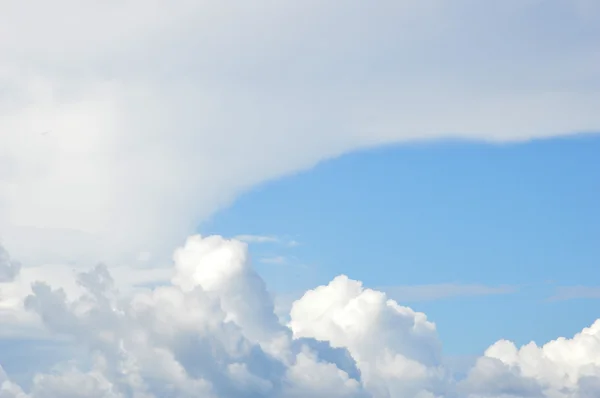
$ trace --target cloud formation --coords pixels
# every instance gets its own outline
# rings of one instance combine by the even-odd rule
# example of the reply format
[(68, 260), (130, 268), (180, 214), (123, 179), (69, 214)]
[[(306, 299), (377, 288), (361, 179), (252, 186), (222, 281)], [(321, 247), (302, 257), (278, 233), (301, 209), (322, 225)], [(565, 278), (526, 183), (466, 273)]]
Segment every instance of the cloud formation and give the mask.
[(467, 297), (491, 295), (497, 295), (515, 293), (518, 289), (514, 286), (491, 286), (479, 284), (440, 283), (442, 284), (413, 285), (409, 286), (400, 286), (380, 287), (379, 289), (385, 292), (389, 296), (398, 301), (405, 302), (422, 301), (435, 300), (454, 297)]
[[(349, 2), (342, 8), (334, 1), (276, 2), (197, 2), (184, 0), (165, 4), (138, 0), (84, 4), (73, 0), (41, 1), (0, 4), (0, 241), (25, 267), (0, 252), (0, 333), (13, 333), (12, 326), (45, 327), (39, 333), (68, 339), (89, 352), (85, 359), (63, 363), (51, 372), (39, 372), (28, 386), (19, 385), (0, 369), (0, 397), (299, 397), (503, 397), (514, 396), (585, 397), (598, 395), (598, 324), (571, 339), (559, 339), (542, 347), (495, 343), (477, 363), (466, 380), (454, 380), (443, 366), (441, 346), (433, 324), (425, 317), (344, 276), (309, 292), (292, 306), (289, 327), (279, 324), (263, 280), (251, 269), (243, 242), (193, 236), (175, 255), (174, 270), (141, 268), (163, 263), (171, 250), (203, 220), (258, 183), (301, 170), (348, 151), (386, 143), (443, 138), (513, 141), (599, 130), (600, 124), (599, 65), (600, 14), (597, 6), (586, 0), (544, 2), (513, 0), (485, 4), (469, 0)], [(70, 268), (100, 260), (109, 265), (73, 276)], [(170, 285), (148, 288), (165, 280), (165, 271), (173, 274)], [(51, 279), (65, 289), (58, 290), (35, 279)]]
[(280, 238), (274, 236), (262, 235), (239, 235), (235, 237), (238, 240), (249, 243), (277, 243), (281, 241)]
[(283, 265), (288, 263), (288, 259), (286, 257), (282, 256), (272, 256), (268, 257), (263, 257), (259, 260), (261, 263), (268, 264)]
[(171, 284), (126, 296), (119, 293), (107, 268), (101, 265), (78, 275), (77, 281), (84, 294), (74, 298), (43, 283), (34, 283), (31, 294), (24, 301), (25, 308), (34, 314), (53, 335), (64, 337), (87, 352), (86, 358), (58, 364), (52, 371), (36, 373), (27, 389), (17, 385), (0, 367), (0, 398), (98, 397), (279, 397), (283, 398), (320, 397), (386, 398), (405, 397), (507, 398), (512, 397), (587, 398), (600, 394), (600, 320), (571, 339), (559, 338), (540, 347), (532, 343), (518, 348), (510, 341), (499, 341), (490, 346), (470, 370), (466, 378), (457, 380), (446, 366), (435, 324), (424, 314), (400, 305), (381, 292), (364, 288), (360, 282), (341, 275), (326, 285), (310, 290), (293, 304), (288, 325), (279, 324), (265, 284), (251, 266), (245, 243), (216, 236), (192, 236), (175, 253)]
[(557, 286), (554, 295), (547, 300), (552, 301), (557, 301), (577, 299), (600, 299), (600, 287), (596, 286)]
[(7, 251), (0, 245), (0, 283), (13, 281), (21, 270), (21, 264), (11, 259)]
[(264, 181), (313, 166), (317, 162), (353, 150), (391, 142), (455, 137), (491, 141), (511, 141), (599, 130), (600, 122), (599, 68), (600, 12), (593, 2), (578, 0), (544, 2), (515, 0), (494, 2), (420, 0), (365, 2), (306, 1), (299, 3), (255, 2), (250, 6), (242, 1), (157, 3), (138, 0), (82, 5), (72, 0), (30, 3), (14, 2), (0, 7), (0, 239), (25, 265), (53, 262), (136, 262), (141, 253), (148, 253), (157, 264), (206, 217), (228, 204), (240, 193)]

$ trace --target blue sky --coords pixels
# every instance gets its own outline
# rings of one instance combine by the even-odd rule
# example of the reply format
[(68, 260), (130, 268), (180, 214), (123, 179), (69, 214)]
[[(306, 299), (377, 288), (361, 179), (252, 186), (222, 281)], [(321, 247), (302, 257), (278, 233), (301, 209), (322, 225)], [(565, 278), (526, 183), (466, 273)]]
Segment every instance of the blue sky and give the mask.
[(494, 341), (504, 337), (522, 345), (533, 339), (539, 344), (560, 336), (571, 336), (598, 318), (598, 299), (547, 300), (565, 286), (600, 286), (599, 260), (600, 256), (600, 135), (592, 135), (499, 145), (459, 141), (399, 145), (358, 152), (322, 163), (312, 170), (259, 186), (239, 198), (233, 206), (217, 214), (199, 228), (200, 233), (231, 236), (246, 234), (278, 237), (279, 242), (255, 243), (250, 245), (254, 263), (270, 288), (278, 294), (300, 292), (344, 273), (370, 287), (385, 288), (394, 298), (395, 286), (454, 284), (458, 292), (473, 284), (500, 288), (501, 294), (466, 295), (426, 300), (431, 289), (425, 291), (425, 297), (397, 297), (401, 302), (426, 313), (437, 324), (446, 353), (460, 355), (478, 354)]

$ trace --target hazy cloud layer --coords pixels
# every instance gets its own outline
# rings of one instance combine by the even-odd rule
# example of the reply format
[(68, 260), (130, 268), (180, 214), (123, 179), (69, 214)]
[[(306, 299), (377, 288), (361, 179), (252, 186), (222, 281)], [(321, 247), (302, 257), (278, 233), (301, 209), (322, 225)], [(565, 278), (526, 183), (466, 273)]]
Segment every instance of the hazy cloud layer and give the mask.
[(156, 264), (168, 259), (168, 251), (210, 214), (231, 202), (237, 194), (260, 182), (312, 166), (319, 161), (355, 149), (391, 142), (449, 137), (499, 141), (511, 141), (598, 130), (600, 126), (600, 60), (597, 49), (600, 44), (600, 11), (595, 2), (584, 0), (529, 1), (511, 0), (496, 2), (421, 0), (337, 3), (333, 1), (274, 2), (260, 0), (251, 4), (240, 1), (208, 2), (179, 1), (167, 3), (141, 1), (82, 3), (71, 0), (4, 2), (0, 9), (0, 239), (25, 264), (47, 262), (135, 261), (142, 252)]

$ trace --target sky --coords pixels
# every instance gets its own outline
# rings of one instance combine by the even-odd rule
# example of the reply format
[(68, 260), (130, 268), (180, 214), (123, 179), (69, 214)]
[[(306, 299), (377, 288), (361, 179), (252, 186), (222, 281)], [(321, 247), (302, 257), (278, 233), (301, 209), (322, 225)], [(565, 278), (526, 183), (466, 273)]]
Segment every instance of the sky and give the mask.
[(232, 236), (247, 234), (268, 238), (251, 244), (254, 265), (270, 286), (283, 296), (299, 293), (316, 284), (323, 284), (341, 272), (356, 278), (370, 287), (383, 289), (392, 297), (430, 315), (436, 322), (448, 352), (463, 355), (474, 355), (484, 350), (490, 341), (505, 338), (524, 344), (532, 340), (544, 342), (558, 335), (570, 335), (598, 317), (600, 240), (600, 134), (496, 146), (462, 141), (393, 146), (357, 152), (324, 162), (309, 171), (260, 185), (238, 198), (234, 205), (216, 214), (199, 228), (199, 233)]
[(587, 398), (600, 396), (600, 321), (594, 309), (598, 294), (598, 164), (600, 121), (600, 6), (595, 0), (506, 0), (502, 2), (419, 0), (273, 2), (269, 0), (208, 2), (135, 0), (87, 3), (71, 0), (0, 3), (0, 398), (156, 398), (160, 397), (255, 398)]

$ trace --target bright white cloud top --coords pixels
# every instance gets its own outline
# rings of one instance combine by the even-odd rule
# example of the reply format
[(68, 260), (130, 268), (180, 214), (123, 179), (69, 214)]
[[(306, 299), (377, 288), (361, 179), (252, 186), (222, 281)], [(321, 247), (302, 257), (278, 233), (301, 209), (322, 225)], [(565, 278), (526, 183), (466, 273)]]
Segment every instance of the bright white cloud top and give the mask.
[(470, 370), (466, 379), (456, 380), (445, 366), (435, 324), (423, 314), (400, 305), (380, 292), (363, 288), (359, 282), (340, 275), (328, 284), (309, 291), (292, 305), (288, 327), (279, 323), (264, 283), (251, 267), (245, 243), (216, 236), (192, 236), (174, 255), (173, 277), (170, 284), (124, 297), (119, 294), (106, 267), (100, 266), (77, 276), (83, 293), (72, 297), (43, 283), (35, 283), (31, 294), (24, 301), (24, 308), (34, 314), (49, 332), (69, 338), (71, 342), (86, 349), (85, 359), (62, 366), (50, 373), (36, 375), (27, 393), (0, 371), (0, 393), (1, 397), (274, 397), (420, 397), (590, 397), (600, 395), (600, 320), (571, 339), (561, 338), (539, 347), (532, 343), (520, 348), (505, 340), (492, 345)]

